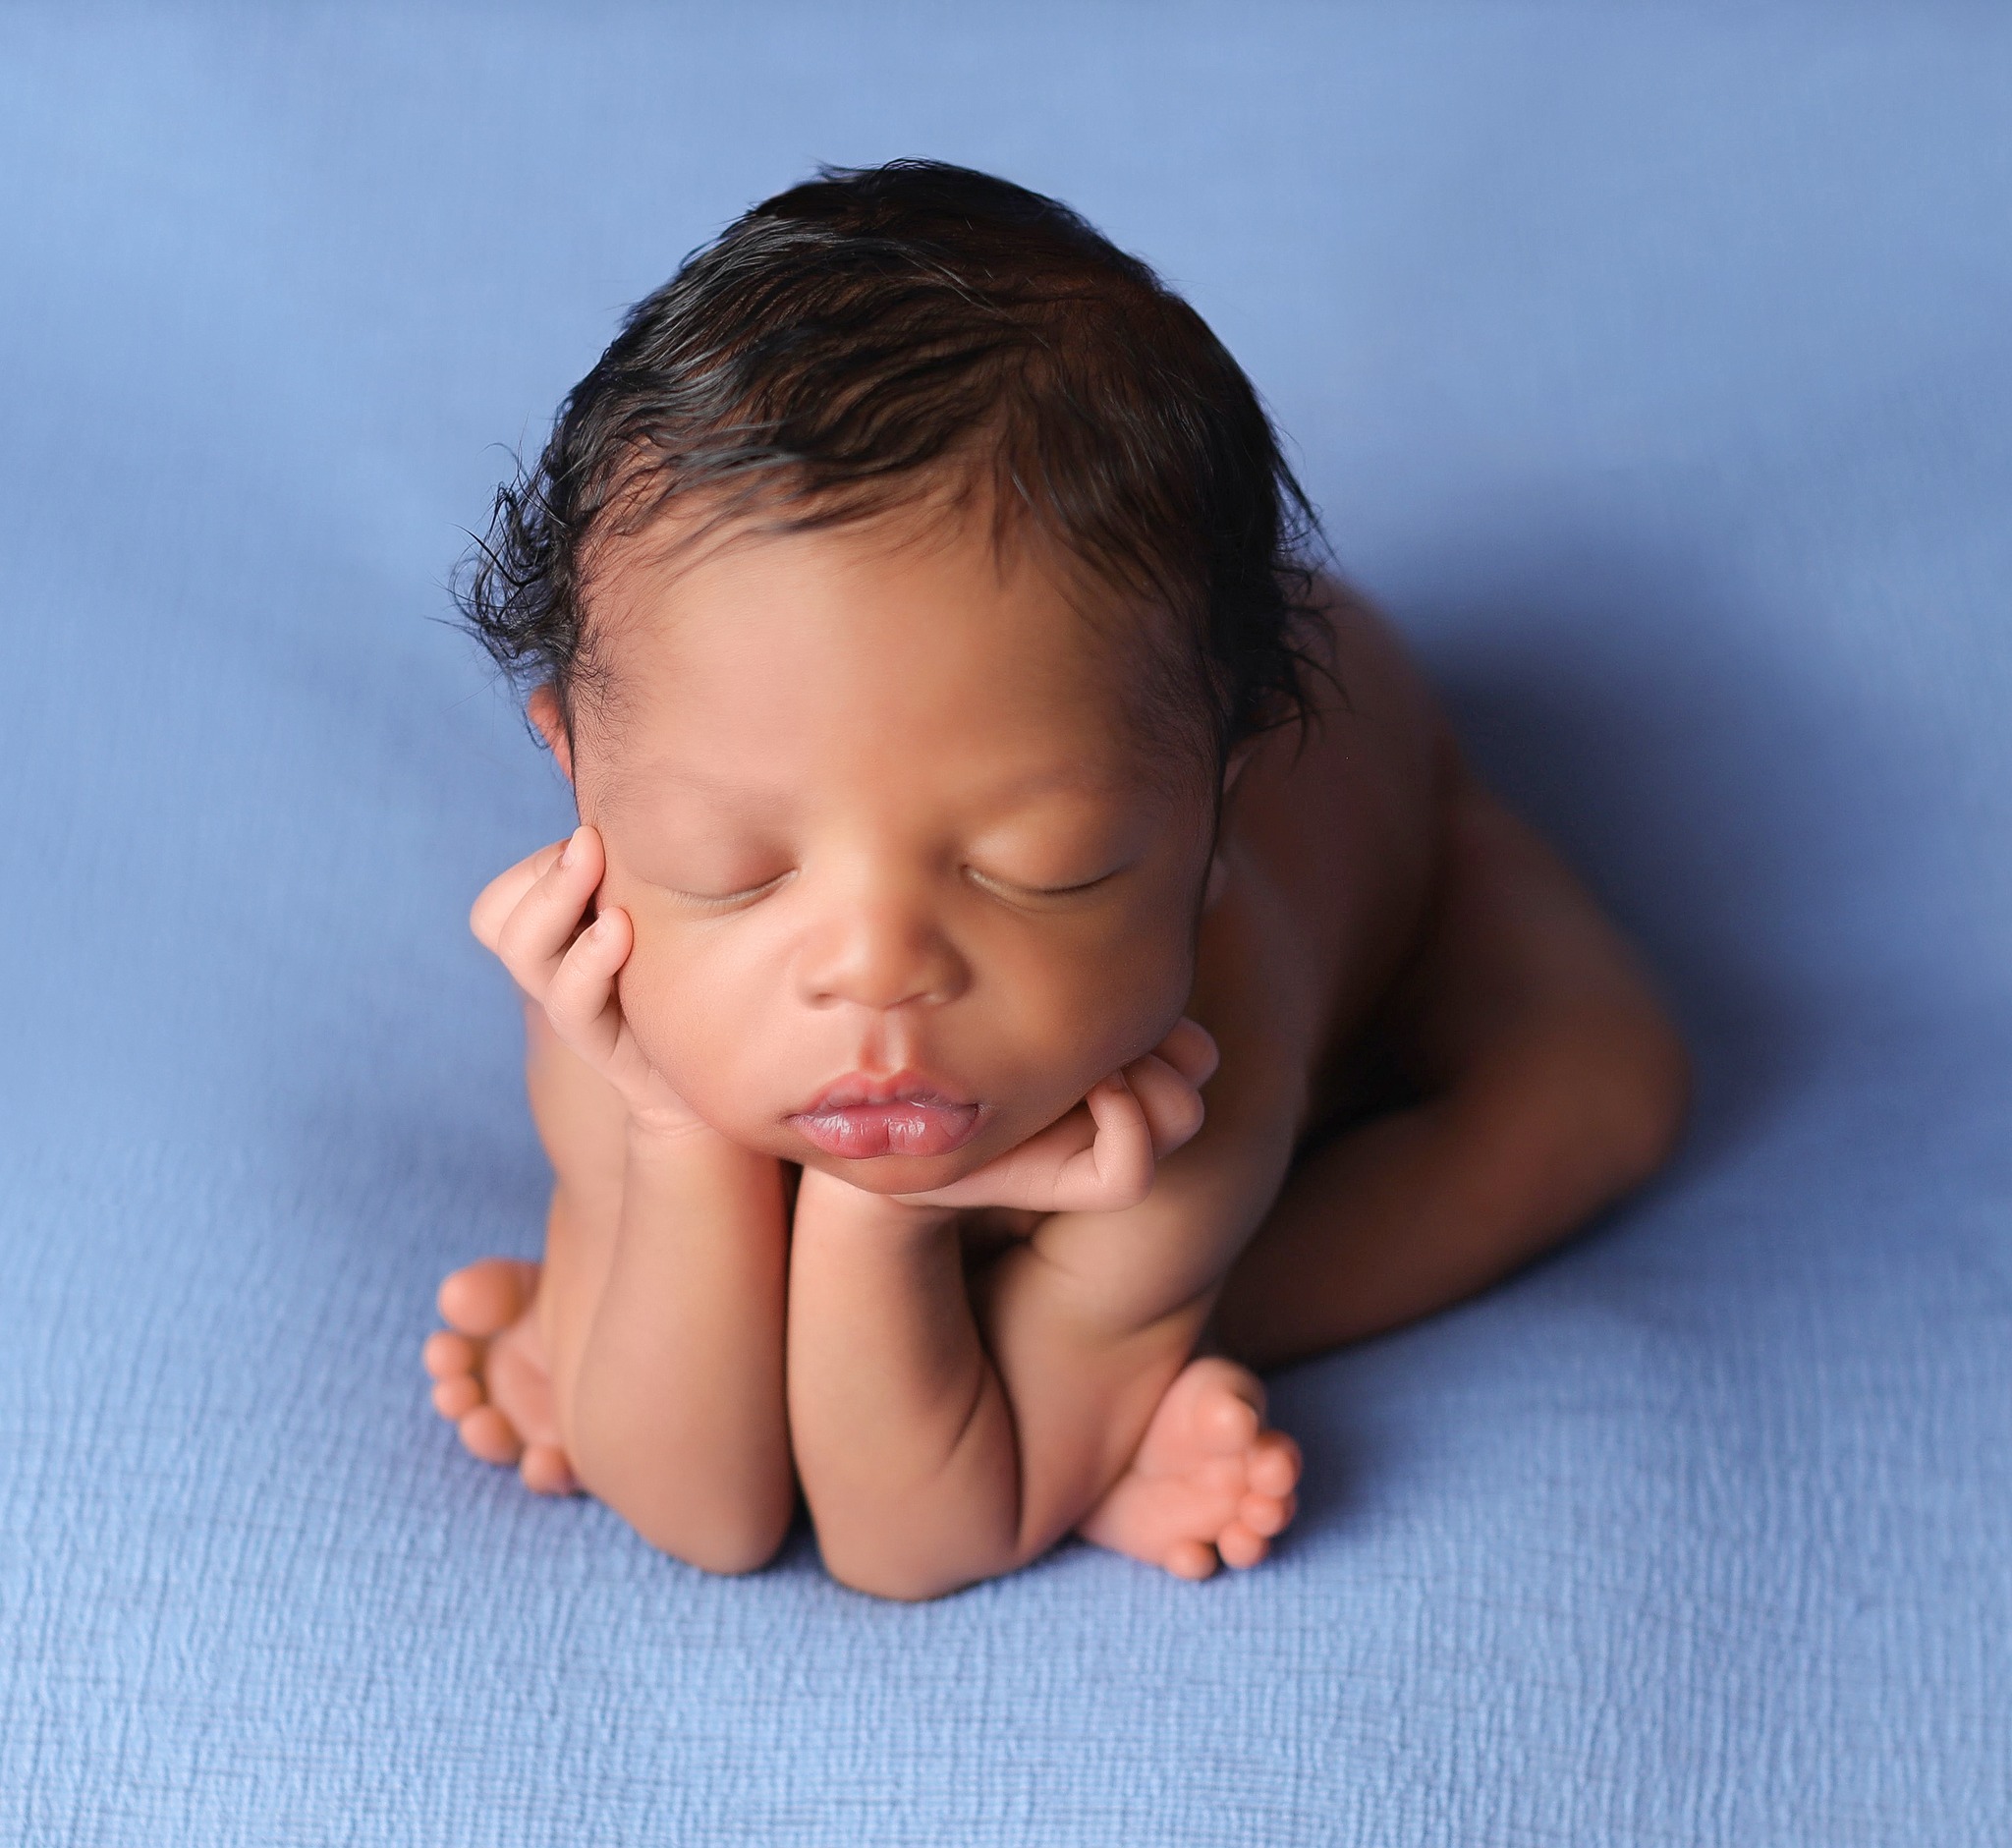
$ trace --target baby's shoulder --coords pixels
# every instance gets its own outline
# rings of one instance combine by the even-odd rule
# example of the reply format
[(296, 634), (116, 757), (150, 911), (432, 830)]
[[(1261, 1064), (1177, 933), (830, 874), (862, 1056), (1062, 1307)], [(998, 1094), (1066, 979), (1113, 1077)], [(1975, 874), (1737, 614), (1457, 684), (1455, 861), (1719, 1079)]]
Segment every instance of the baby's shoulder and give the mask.
[(1443, 786), (1456, 756), (1439, 704), (1392, 627), (1362, 596), (1329, 581), (1322, 586), (1322, 656), (1309, 680), (1310, 719), (1261, 737), (1237, 787), (1223, 843), (1225, 873), (1218, 904), (1203, 920), (1198, 988), (1202, 1020), (1220, 1037), (1247, 1022), (1270, 1058), (1284, 1058), (1307, 1082), (1340, 1056), (1417, 941), (1443, 850)]
[[(1439, 703), (1394, 624), (1365, 594), (1332, 577), (1321, 577), (1312, 599), (1302, 678), (1307, 717), (1280, 729), (1276, 741), (1289, 777), (1303, 787), (1324, 777), (1348, 789), (1371, 770), (1396, 789), (1429, 796), (1450, 731)], [(1353, 768), (1355, 776), (1327, 774)]]

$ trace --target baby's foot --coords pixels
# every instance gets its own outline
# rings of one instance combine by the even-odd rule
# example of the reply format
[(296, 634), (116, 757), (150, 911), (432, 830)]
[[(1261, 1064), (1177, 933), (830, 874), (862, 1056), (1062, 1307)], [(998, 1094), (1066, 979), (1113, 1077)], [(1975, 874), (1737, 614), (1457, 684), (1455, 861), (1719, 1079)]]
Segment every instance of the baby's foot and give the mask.
[(1168, 1388), (1127, 1472), (1078, 1529), (1084, 1538), (1189, 1580), (1204, 1579), (1222, 1562), (1240, 1569), (1257, 1565), (1295, 1513), (1295, 1489), (1301, 1470), (1300, 1449), (1287, 1434), (1263, 1428), (1264, 1393), (1254, 1373), (1224, 1358), (1206, 1357), (1192, 1361)]
[(568, 1494), (578, 1487), (562, 1445), (547, 1360), (534, 1305), (541, 1266), (526, 1260), (486, 1259), (450, 1274), (440, 1288), (437, 1307), (450, 1328), (429, 1335), (422, 1350), (423, 1364), (435, 1381), (431, 1395), (437, 1412), (456, 1423), (463, 1443), (477, 1459), (500, 1465), (517, 1464), (524, 1485), (540, 1494)]

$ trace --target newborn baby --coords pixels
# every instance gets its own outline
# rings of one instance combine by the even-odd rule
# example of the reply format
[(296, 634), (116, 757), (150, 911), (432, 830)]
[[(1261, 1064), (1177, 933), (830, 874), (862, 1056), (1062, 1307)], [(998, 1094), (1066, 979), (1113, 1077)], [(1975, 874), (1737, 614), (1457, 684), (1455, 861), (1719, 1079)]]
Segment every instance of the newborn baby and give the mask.
[(1629, 949), (1558, 858), (1477, 781), (1388, 629), (1308, 561), (1313, 523), (1249, 381), (1191, 308), (1062, 206), (1005, 183), (937, 163), (904, 162), (802, 185), (750, 212), (641, 307), (565, 407), (537, 470), (504, 493), (462, 600), (496, 656), (530, 684), (529, 715), (574, 787), (581, 827), (495, 879), (472, 919), (525, 993), (531, 1107), (556, 1175), (542, 1265), (490, 1258), (447, 1278), (424, 1362), (467, 1447), (544, 1492), (591, 1491), (661, 1550), (717, 1573), (756, 1569), (777, 1550), (801, 1492), (830, 1572), (882, 1596), (923, 1598), (1021, 1567), (1071, 1532), (1189, 1579), (1257, 1563), (1293, 1515), (1300, 1452), (1270, 1428), (1256, 1372), (1403, 1323), (1477, 1291), (1556, 1242), (1665, 1160), (1684, 1111), (1685, 1055)]

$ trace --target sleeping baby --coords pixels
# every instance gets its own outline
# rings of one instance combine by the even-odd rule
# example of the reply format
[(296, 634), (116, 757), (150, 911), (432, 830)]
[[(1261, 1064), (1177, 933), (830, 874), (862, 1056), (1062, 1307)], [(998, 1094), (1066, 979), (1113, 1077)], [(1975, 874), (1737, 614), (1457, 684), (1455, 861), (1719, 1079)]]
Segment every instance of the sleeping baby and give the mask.
[(1561, 1239), (1667, 1158), (1685, 1109), (1686, 1057), (1633, 952), (1557, 856), (1479, 782), (1389, 629), (1316, 564), (1316, 527), (1250, 382), (1196, 312), (1056, 201), (965, 169), (908, 161), (823, 175), (750, 211), (640, 307), (566, 403), (537, 468), (508, 489), (459, 588), (479, 636), (528, 689), (528, 715), (572, 785), (581, 825), (491, 882), (471, 921), (524, 993), (531, 1105), (555, 1174), (542, 1264), (489, 1258), (446, 1278), (423, 1361), (466, 1447), (543, 1493), (591, 1492), (663, 1552), (720, 1574), (754, 1570), (776, 1553), (802, 1498), (828, 1570), (866, 1593), (917, 1600), (1015, 1570), (1073, 1533), (1187, 1579), (1257, 1564), (1293, 1516), (1301, 1454), (1266, 1419), (1258, 1372), (1394, 1327), (1480, 1290)]

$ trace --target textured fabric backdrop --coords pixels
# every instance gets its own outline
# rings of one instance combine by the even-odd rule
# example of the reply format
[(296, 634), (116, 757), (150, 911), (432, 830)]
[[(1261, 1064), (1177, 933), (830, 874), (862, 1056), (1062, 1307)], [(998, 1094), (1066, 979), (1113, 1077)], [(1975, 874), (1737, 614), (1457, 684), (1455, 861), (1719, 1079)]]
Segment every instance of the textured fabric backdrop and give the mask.
[[(8, 975), (0, 1131), (0, 1839), (30, 1844), (2001, 1844), (2012, 1839), (2011, 953), (2012, 22), (1998, 6), (1034, 6), (7, 10), (0, 18), (0, 939)], [(637, 299), (738, 209), (810, 169), (918, 151), (978, 163), (1065, 196), (1190, 292), (1269, 395), (1347, 565), (1413, 637), (1486, 768), (1571, 854), (1649, 948), (1696, 1043), (1703, 1085), (1690, 1146), (1668, 1176), (1573, 1246), (1477, 1302), (1279, 1377), (1275, 1407), (1308, 1450), (1306, 1512), (1269, 1565), (1194, 1589), (1083, 1547), (928, 1608), (883, 1606), (829, 1584), (803, 1539), (766, 1574), (717, 1583), (654, 1555), (597, 1505), (540, 1503), (464, 1455), (428, 1406), (418, 1355), (443, 1270), (485, 1252), (536, 1250), (542, 1191), (505, 983), (463, 927), (481, 879), (565, 825), (563, 791), (448, 614), (442, 583), (494, 479)]]

